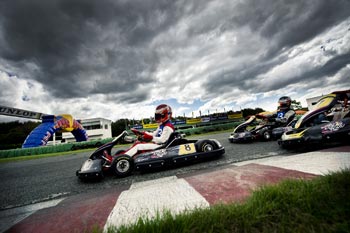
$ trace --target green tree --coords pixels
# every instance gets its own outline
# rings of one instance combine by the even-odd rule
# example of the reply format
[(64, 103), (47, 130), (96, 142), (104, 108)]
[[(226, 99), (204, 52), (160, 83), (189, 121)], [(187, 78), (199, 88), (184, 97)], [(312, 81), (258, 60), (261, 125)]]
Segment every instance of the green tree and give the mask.
[(115, 122), (112, 122), (112, 137), (116, 137), (117, 136), (124, 131), (124, 130), (129, 128), (130, 124), (130, 120), (128, 119), (120, 119)]
[(242, 111), (243, 117), (252, 116), (250, 115), (255, 115), (261, 112), (264, 112), (265, 110), (261, 108), (254, 108), (256, 109), (249, 108), (245, 108), (247, 109), (242, 109)]
[(22, 145), (25, 140), (32, 130), (42, 123), (38, 122), (35, 122), (31, 121), (25, 122), (13, 121), (15, 122), (10, 122), (0, 123), (0, 149), (3, 150), (8, 149), (21, 148)]
[(292, 100), (291, 105), (291, 107), (295, 110), (302, 109), (303, 108), (301, 104), (302, 103), (295, 100)]

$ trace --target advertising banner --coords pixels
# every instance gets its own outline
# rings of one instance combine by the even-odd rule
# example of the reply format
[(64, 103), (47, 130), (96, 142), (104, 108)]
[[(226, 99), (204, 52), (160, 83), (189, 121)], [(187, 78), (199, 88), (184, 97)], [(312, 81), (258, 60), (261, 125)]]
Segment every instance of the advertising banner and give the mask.
[(37, 119), (41, 119), (43, 115), (47, 115), (46, 114), (20, 109), (14, 108), (12, 107), (0, 106), (0, 115), (4, 115), (17, 117), (26, 118)]
[(210, 115), (210, 121), (225, 120), (229, 119), (228, 118), (228, 115), (225, 113), (220, 113), (218, 114), (214, 114)]
[(133, 125), (132, 128), (136, 129), (140, 130), (138, 129), (143, 129), (143, 125)]
[(158, 124), (154, 123), (155, 124), (143, 124), (143, 128), (146, 129), (153, 129), (158, 128)]
[(177, 120), (172, 123), (175, 125), (179, 125), (186, 124), (186, 121), (184, 120)]
[(229, 114), (228, 117), (228, 119), (238, 119), (243, 118), (243, 114), (241, 113), (232, 113), (234, 114)]
[(201, 118), (195, 118), (193, 119), (188, 119), (186, 120), (186, 124), (196, 124), (201, 123)]
[(210, 122), (210, 117), (203, 117), (202, 119), (201, 117), (201, 122), (204, 122), (202, 123), (206, 122)]

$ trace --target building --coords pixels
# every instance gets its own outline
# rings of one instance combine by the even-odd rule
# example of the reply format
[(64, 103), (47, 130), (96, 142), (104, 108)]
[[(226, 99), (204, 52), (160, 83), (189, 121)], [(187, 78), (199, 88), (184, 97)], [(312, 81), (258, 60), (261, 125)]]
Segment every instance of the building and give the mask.
[(307, 105), (308, 105), (308, 109), (309, 111), (313, 110), (313, 109), (315, 105), (322, 96), (323, 98), (323, 95), (319, 96), (306, 99)]
[[(86, 131), (88, 135), (88, 141), (95, 140), (99, 140), (109, 138), (113, 137), (112, 136), (112, 129), (111, 125), (112, 121), (107, 119), (101, 118), (93, 118), (91, 119), (84, 119), (80, 121), (81, 124)], [(75, 142), (75, 138), (72, 133), (68, 132), (63, 132), (62, 135), (62, 142)]]

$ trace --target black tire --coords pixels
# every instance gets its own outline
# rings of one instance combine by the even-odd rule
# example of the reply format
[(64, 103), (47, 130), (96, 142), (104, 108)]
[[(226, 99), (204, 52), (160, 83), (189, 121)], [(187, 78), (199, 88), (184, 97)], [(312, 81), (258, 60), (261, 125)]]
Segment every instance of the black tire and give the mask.
[(263, 132), (263, 136), (262, 134), (263, 137), (264, 142), (265, 141), (269, 141), (271, 138), (271, 133), (270, 135), (269, 131), (267, 131)]
[(111, 168), (114, 174), (118, 177), (124, 177), (129, 176), (132, 172), (134, 168), (134, 162), (132, 158), (130, 156), (126, 155), (120, 155), (115, 158), (112, 164)]
[(213, 142), (209, 140), (201, 140), (203, 141), (199, 141), (196, 146), (197, 146), (197, 151), (200, 152), (208, 152), (212, 151), (216, 149), (216, 144)]

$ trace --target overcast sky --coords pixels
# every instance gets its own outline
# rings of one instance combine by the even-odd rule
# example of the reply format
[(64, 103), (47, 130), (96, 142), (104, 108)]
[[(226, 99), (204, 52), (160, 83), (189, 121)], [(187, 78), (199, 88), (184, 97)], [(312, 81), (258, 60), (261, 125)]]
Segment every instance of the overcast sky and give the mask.
[[(0, 0), (0, 105), (53, 114), (68, 113), (79, 119), (103, 117), (114, 121), (123, 118), (136, 119), (153, 116), (156, 105), (163, 103), (171, 105), (175, 115), (198, 116), (200, 112), (209, 113), (260, 107), (269, 111), (276, 109), (279, 96), (287, 95), (307, 106), (304, 99), (338, 90), (350, 89), (350, 0), (220, 0), (216, 1), (200, 0), (119, 0), (29, 0)], [(9, 121), (9, 117), (1, 116), (0, 121)]]

